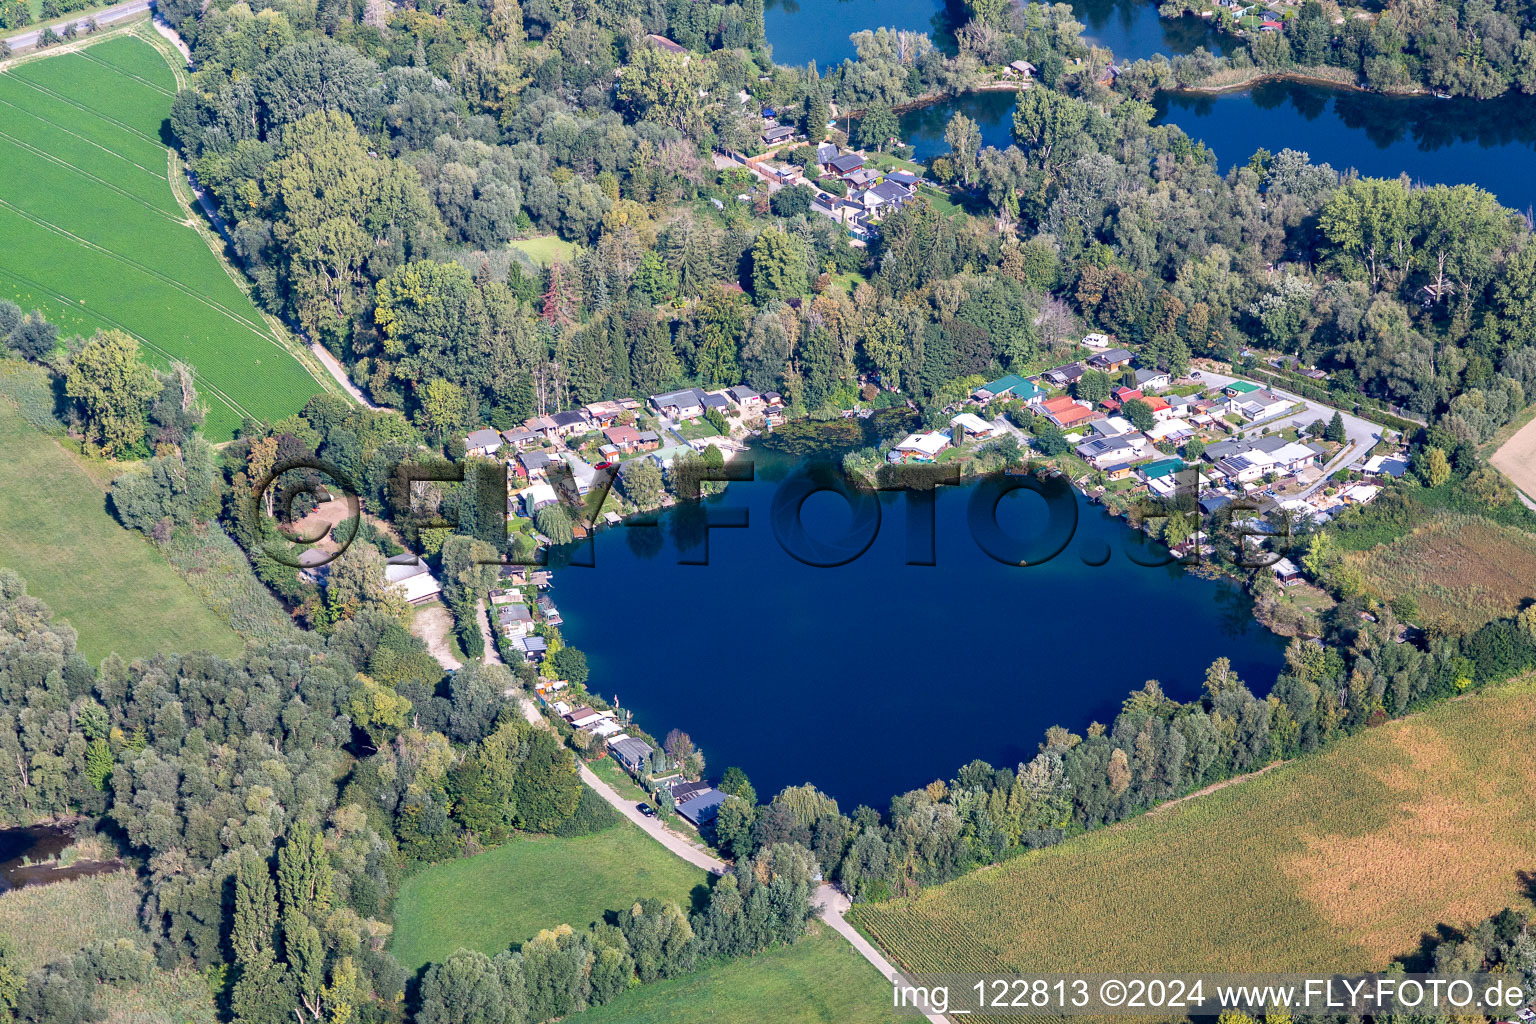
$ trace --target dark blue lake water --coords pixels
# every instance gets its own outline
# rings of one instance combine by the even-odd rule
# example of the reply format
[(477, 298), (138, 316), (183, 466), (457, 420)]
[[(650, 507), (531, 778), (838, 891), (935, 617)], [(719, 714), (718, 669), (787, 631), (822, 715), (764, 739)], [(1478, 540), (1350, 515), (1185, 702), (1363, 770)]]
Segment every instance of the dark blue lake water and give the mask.
[[(1283, 641), (1253, 622), (1245, 595), (1229, 584), (1196, 578), (1175, 567), (1149, 568), (1134, 564), (1121, 547), (1132, 535), (1121, 522), (1082, 501), (1077, 533), (1065, 552), (1045, 564), (1023, 568), (1001, 564), (982, 552), (967, 532), (966, 509), (972, 489), (942, 488), (935, 518), (936, 566), (908, 566), (905, 498), (884, 495), (879, 534), (862, 558), (838, 568), (813, 568), (794, 559), (779, 545), (769, 517), (775, 482), (730, 483), (711, 509), (745, 508), (748, 528), (711, 531), (707, 566), (678, 564), (680, 556), (698, 559), (701, 551), (678, 546), (696, 509), (665, 512), (658, 528), (620, 527), (597, 535), (594, 568), (559, 568), (553, 594), (565, 618), (565, 638), (588, 653), (593, 690), (634, 710), (640, 724), (659, 738), (674, 726), (688, 732), (705, 753), (714, 775), (733, 763), (745, 769), (764, 798), (786, 785), (812, 781), (849, 809), (862, 802), (883, 810), (892, 795), (947, 777), (974, 757), (1009, 766), (1033, 756), (1046, 728), (1057, 723), (1081, 732), (1093, 719), (1108, 723), (1128, 693), (1153, 677), (1181, 700), (1198, 694), (1209, 662), (1226, 655), (1258, 693), (1267, 692), (1282, 664)], [(1014, 492), (999, 503), (999, 521), (1013, 536), (1036, 537), (1045, 524), (1044, 503), (1031, 493)], [(819, 493), (805, 503), (803, 519), (812, 537), (833, 537), (848, 528), (849, 508), (839, 496)], [(1108, 562), (1092, 568), (1080, 556), (1107, 548)]]

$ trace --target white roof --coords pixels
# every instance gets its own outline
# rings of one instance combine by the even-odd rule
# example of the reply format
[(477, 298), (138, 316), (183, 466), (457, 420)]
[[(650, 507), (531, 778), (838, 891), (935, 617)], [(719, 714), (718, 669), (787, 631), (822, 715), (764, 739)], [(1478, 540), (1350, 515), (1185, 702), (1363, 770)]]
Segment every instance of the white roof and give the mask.
[(1372, 500), (1381, 490), (1381, 486), (1369, 484), (1357, 484), (1344, 491), (1344, 497), (1360, 503), (1366, 503)]
[(954, 417), (950, 422), (951, 427), (958, 425), (968, 431), (979, 433), (990, 433), (996, 430), (994, 426), (973, 413), (965, 412)]
[(1283, 557), (1273, 564), (1272, 569), (1276, 574), (1285, 575), (1293, 574), (1299, 572), (1294, 563), (1288, 558)]
[(1107, 335), (1100, 333), (1091, 333), (1084, 336), (1082, 340), (1083, 345), (1090, 347), (1106, 347), (1109, 343), (1109, 339)]
[(406, 600), (411, 603), (423, 601), (440, 593), (441, 586), (423, 562), (413, 565), (390, 564), (386, 566), (386, 579), (403, 593)]
[(1145, 432), (1147, 437), (1154, 441), (1162, 440), (1170, 436), (1194, 433), (1191, 427), (1176, 419), (1159, 422), (1151, 429)]
[(1273, 460), (1277, 463), (1289, 464), (1309, 460), (1316, 456), (1316, 452), (1305, 445), (1293, 441), (1288, 443), (1270, 454)]
[(558, 502), (558, 497), (552, 485), (545, 483), (536, 483), (527, 488), (521, 493), (526, 509), (531, 510), (536, 506), (545, 502)]
[(948, 434), (940, 431), (910, 434), (903, 442), (896, 446), (896, 450), (905, 451), (914, 451), (931, 456), (935, 455), (950, 444), (950, 438)]

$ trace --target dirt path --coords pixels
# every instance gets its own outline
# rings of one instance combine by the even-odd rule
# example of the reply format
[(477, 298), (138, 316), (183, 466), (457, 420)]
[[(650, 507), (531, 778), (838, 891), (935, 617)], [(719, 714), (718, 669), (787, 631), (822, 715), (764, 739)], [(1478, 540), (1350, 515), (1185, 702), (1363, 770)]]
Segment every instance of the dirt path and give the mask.
[(450, 671), (459, 669), (463, 665), (450, 652), (449, 636), (453, 627), (452, 615), (442, 602), (434, 601), (417, 607), (410, 629), (412, 633), (422, 639), (427, 645), (429, 651), (442, 667)]

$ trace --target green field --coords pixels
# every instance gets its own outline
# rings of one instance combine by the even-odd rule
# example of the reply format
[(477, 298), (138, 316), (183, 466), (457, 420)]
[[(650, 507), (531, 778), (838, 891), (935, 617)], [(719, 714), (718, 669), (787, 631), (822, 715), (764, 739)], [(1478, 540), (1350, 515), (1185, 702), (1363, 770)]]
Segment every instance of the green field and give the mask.
[(0, 76), (0, 262), (0, 295), (28, 309), (41, 308), (67, 335), (116, 326), (138, 337), (148, 358), (163, 365), (174, 359), (190, 363), (209, 413), (205, 431), (214, 441), (231, 438), (243, 414), (272, 421), (296, 411), (322, 387), (289, 351), (212, 252), (171, 190), (164, 123), (177, 85), (171, 69), (148, 42), (122, 34), (78, 51), (19, 64)]
[(1422, 936), (1442, 924), (1465, 928), (1508, 906), (1530, 909), (1524, 875), (1536, 861), (1536, 768), (1528, 749), (1536, 719), (1536, 689), (1529, 680), (1489, 690), (1368, 731), (1323, 754), (1279, 766), (1261, 775), (906, 899), (855, 907), (849, 918), (884, 947), (898, 966), (917, 971), (1158, 972), (1369, 970), (1416, 951)]
[(792, 946), (773, 949), (761, 955), (703, 969), (681, 978), (637, 987), (605, 1005), (568, 1018), (574, 1024), (694, 1024), (705, 1021), (715, 1024), (871, 1024), (918, 1020), (890, 1012), (891, 988), (873, 967), (828, 927), (812, 924), (812, 934)]
[[(123, 528), (107, 513), (104, 483), (112, 468), (105, 463), (89, 463), (67, 450), (60, 441), (28, 424), (8, 398), (0, 397), (0, 565), (16, 570), (27, 579), (29, 593), (46, 601), (59, 619), (67, 620), (79, 634), (79, 650), (94, 661), (113, 651), (129, 659), (163, 651), (210, 650), (226, 655), (238, 654), (242, 645), (229, 626), (215, 616), (144, 538)], [(16, 369), (12, 362), (0, 371)]]
[(704, 872), (679, 859), (632, 824), (623, 822), (596, 834), (577, 838), (529, 837), (516, 839), (479, 855), (432, 866), (405, 880), (395, 905), (396, 925), (390, 948), (402, 965), (412, 973), (428, 962), (440, 962), (461, 946), (493, 954), (525, 942), (539, 931), (565, 922), (581, 929), (645, 896), (674, 900), (687, 909), (706, 883)]
[(521, 251), (538, 266), (546, 267), (555, 262), (568, 262), (573, 256), (575, 249), (574, 244), (563, 240), (553, 234), (526, 239), (515, 240), (509, 243), (509, 247)]

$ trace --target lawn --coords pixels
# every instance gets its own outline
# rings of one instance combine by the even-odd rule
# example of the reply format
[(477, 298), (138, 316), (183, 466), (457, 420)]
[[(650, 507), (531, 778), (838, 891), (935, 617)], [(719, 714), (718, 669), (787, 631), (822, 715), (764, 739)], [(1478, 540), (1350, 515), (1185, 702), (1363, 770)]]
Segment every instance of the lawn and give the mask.
[(720, 436), (720, 432), (704, 418), (687, 422), (679, 422), (673, 431), (686, 441), (690, 441), (710, 437)]
[(1476, 516), (1442, 514), (1397, 540), (1349, 556), (1361, 569), (1367, 586), (1385, 598), (1409, 597), (1419, 606), (1418, 624), (1439, 622), (1457, 631), (1471, 631), (1492, 620), (1514, 614), (1526, 599), (1536, 595), (1536, 540), (1526, 532)]
[(555, 262), (569, 262), (575, 250), (573, 243), (565, 241), (554, 235), (546, 235), (527, 239), (515, 240), (509, 243), (510, 247), (525, 253), (537, 266), (546, 267)]
[(682, 978), (640, 986), (605, 1005), (568, 1018), (571, 1024), (694, 1024), (707, 1020), (716, 1024), (872, 1024), (915, 1020), (890, 1011), (891, 989), (874, 968), (861, 958), (846, 941), (824, 926), (812, 924), (813, 933), (792, 946), (773, 949), (761, 955), (702, 969)]
[(1443, 923), (1465, 927), (1508, 905), (1530, 909), (1522, 876), (1536, 861), (1536, 805), (1529, 799), (1536, 777), (1528, 741), (1536, 721), (1536, 688), (1527, 680), (1499, 687), (1369, 731), (1317, 756), (1288, 763), (1248, 780), (899, 901), (855, 907), (850, 918), (889, 951), (898, 965), (917, 971), (1145, 972), (1208, 971), (1296, 971), (1377, 969), (1417, 949), (1421, 936)]
[(9, 398), (0, 397), (0, 563), (26, 577), (29, 592), (49, 603), (57, 617), (68, 621), (79, 633), (79, 650), (95, 662), (112, 651), (130, 659), (165, 651), (211, 650), (229, 656), (239, 653), (242, 644), (226, 623), (217, 618), (144, 538), (123, 528), (106, 511), (103, 464), (92, 464), (67, 449), (64, 442), (27, 424)]
[(390, 949), (411, 973), (430, 962), (440, 962), (461, 946), (492, 954), (521, 944), (539, 931), (565, 922), (582, 929), (643, 897), (662, 897), (689, 908), (706, 883), (705, 873), (673, 855), (631, 823), (622, 822), (594, 835), (575, 838), (531, 837), (516, 839), (483, 854), (432, 866), (405, 880), (395, 905), (396, 926)]
[(116, 326), (138, 337), (148, 359), (164, 367), (177, 359), (193, 366), (199, 391), (209, 410), (206, 432), (213, 441), (231, 438), (244, 413), (271, 421), (295, 412), (322, 387), (292, 354), (212, 252), (171, 190), (164, 124), (177, 85), (171, 70), (151, 44), (130, 35), (117, 35), (80, 50), (17, 65), (0, 78), (0, 238), (0, 297), (43, 311), (68, 335)]

